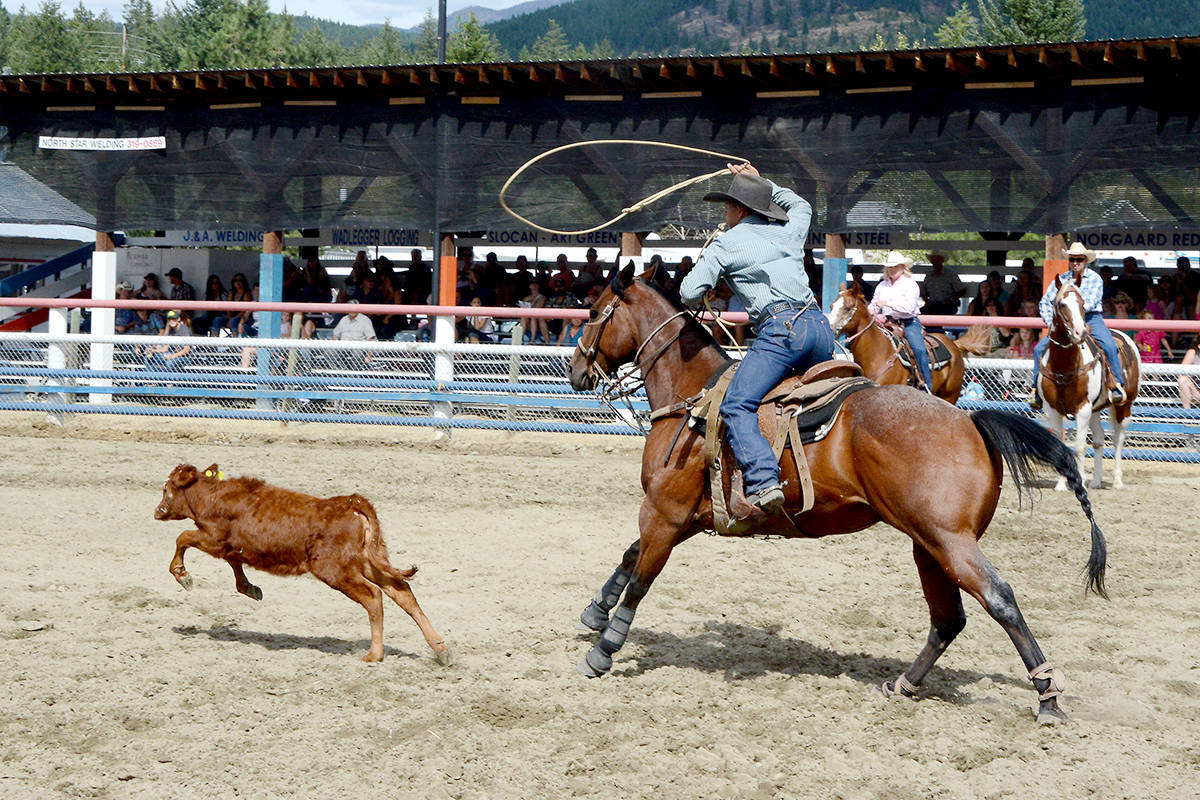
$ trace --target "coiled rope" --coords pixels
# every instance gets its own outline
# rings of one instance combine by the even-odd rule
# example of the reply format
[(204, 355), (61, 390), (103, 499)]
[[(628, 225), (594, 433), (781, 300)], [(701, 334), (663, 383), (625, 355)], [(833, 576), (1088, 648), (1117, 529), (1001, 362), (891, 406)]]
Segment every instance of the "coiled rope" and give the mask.
[(687, 179), (646, 197), (621, 211), (619, 215), (594, 227), (578, 230), (558, 230), (544, 227), (515, 212), (507, 203), (505, 197), (509, 188), (522, 173), (537, 162), (557, 153), (580, 147), (604, 145), (638, 145), (670, 148), (722, 158), (729, 162), (748, 163), (748, 159), (742, 157), (705, 149), (671, 143), (648, 141), (619, 139), (615, 140), (598, 140), (573, 143), (554, 148), (527, 161), (509, 177), (500, 190), (499, 201), (503, 209), (515, 218), (537, 230), (556, 235), (581, 235), (596, 232), (612, 225), (625, 217), (635, 213), (677, 191), (722, 175), (731, 174), (728, 168)]

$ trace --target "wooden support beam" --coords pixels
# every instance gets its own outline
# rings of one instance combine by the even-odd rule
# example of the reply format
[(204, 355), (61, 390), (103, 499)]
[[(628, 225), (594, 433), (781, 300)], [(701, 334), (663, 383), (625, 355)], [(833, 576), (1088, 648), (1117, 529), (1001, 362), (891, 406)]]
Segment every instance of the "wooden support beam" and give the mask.
[(896, 71), (895, 61), (891, 54), (887, 54), (885, 57), (884, 66), (885, 71), (892, 73)]
[(503, 66), (501, 72), (501, 76), (503, 81), (507, 83), (512, 83), (516, 81), (511, 70), (508, 66)]
[(660, 65), (659, 72), (659, 77), (665, 80), (673, 80), (672, 73), (669, 65), (665, 61)]
[(816, 75), (816, 68), (813, 59), (805, 59), (804, 66), (804, 70), (806, 74), (812, 75)]
[(105, 85), (106, 91), (113, 93), (117, 91), (111, 75), (105, 77)]
[(914, 68), (919, 71), (926, 72), (926, 66), (922, 57), (918, 52), (914, 59)]
[(782, 69), (779, 60), (775, 58), (771, 58), (769, 61), (769, 69), (768, 71), (771, 76), (777, 78), (781, 77), (782, 73)]
[(560, 63), (555, 69), (554, 80), (560, 83), (564, 83), (567, 82), (567, 75), (566, 71)]
[(1078, 65), (1083, 63), (1078, 46), (1072, 45), (1068, 49), (1069, 59), (1071, 62)]
[(686, 62), (686, 66), (685, 73), (686, 77), (693, 79), (697, 77), (697, 71), (693, 60), (689, 59)]
[(429, 67), (429, 77), (430, 83), (435, 84), (440, 84), (440, 76), (437, 69), (434, 67)]
[(1135, 56), (1137, 60), (1142, 61), (1146, 61), (1147, 57), (1145, 47), (1142, 42), (1138, 42), (1135, 47)]
[(389, 87), (393, 85), (393, 79), (391, 71), (386, 69), (381, 70), (380, 80), (382, 85)]
[(1104, 62), (1110, 65), (1116, 65), (1116, 56), (1115, 51), (1111, 44), (1105, 46), (1104, 50), (1103, 59)]
[(286, 74), (286, 88), (299, 88), (298, 83), (296, 82), (294, 73), (289, 70)]
[(715, 78), (725, 78), (722, 63), (720, 59), (714, 59), (713, 64), (713, 72)]
[(51, 90), (51, 86), (48, 78), (44, 77), (41, 79), (40, 89), (42, 93), (47, 93)]
[(580, 64), (580, 77), (581, 81), (590, 83), (592, 81), (592, 77), (591, 73), (586, 64)]
[(460, 68), (456, 68), (454, 75), (454, 82), (457, 84), (466, 84), (468, 80), (464, 71)]
[[(65, 88), (68, 93), (72, 93), (76, 91), (78, 86), (74, 77), (67, 77), (65, 83)], [(153, 89), (153, 75), (151, 78), (151, 85)]]
[(408, 71), (410, 83), (420, 86), (422, 83), (422, 79), (419, 71), (414, 69)]
[(222, 91), (227, 90), (227, 86), (225, 76), (223, 73), (219, 73), (217, 77), (217, 89)]
[[(342, 77), (342, 71), (339, 69), (334, 69), (332, 76), (332, 85), (336, 88), (344, 88), (344, 81)], [(361, 71), (358, 72), (361, 76)]]
[(315, 71), (309, 71), (309, 88), (320, 88), (321, 84), (318, 75)]
[(18, 78), (18, 88), (21, 93), (32, 93), (28, 86), (26, 82), (23, 78)]
[(531, 65), (528, 67), (529, 79), (532, 82), (539, 83), (543, 82), (543, 79), (535, 66)]
[(1175, 40), (1169, 41), (1168, 51), (1171, 58), (1177, 61), (1181, 60), (1181, 56), (1179, 51), (1178, 44)]
[(860, 53), (855, 56), (855, 71), (859, 73), (863, 73), (867, 72), (864, 59)]
[(480, 84), (485, 85), (491, 85), (491, 81), (486, 66), (480, 65), (477, 70), (477, 79)]
[(273, 89), (273, 81), (271, 77), (270, 73), (264, 72), (261, 76), (263, 84), (263, 88), (269, 89)]
[(1010, 68), (1016, 69), (1018, 66), (1018, 61), (1015, 49), (1010, 47), (1007, 52), (1007, 63)]
[(366, 78), (365, 74), (363, 70), (360, 69), (356, 71), (356, 85), (363, 87), (368, 86), (368, 82)]
[(990, 67), (989, 63), (981, 51), (976, 50), (974, 62), (977, 69), (986, 70)]
[(825, 71), (830, 74), (834, 75), (838, 75), (838, 69), (834, 60), (833, 56), (828, 56), (826, 59)]

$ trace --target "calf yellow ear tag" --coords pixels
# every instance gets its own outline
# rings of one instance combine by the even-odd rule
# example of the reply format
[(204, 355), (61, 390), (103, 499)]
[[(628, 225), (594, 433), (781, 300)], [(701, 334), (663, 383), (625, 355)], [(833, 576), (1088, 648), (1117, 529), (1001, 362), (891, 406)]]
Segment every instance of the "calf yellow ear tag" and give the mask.
[(212, 470), (206, 470), (204, 473), (206, 477), (215, 477), (219, 481), (223, 481), (225, 478), (225, 473), (222, 471), (218, 471), (214, 473)]

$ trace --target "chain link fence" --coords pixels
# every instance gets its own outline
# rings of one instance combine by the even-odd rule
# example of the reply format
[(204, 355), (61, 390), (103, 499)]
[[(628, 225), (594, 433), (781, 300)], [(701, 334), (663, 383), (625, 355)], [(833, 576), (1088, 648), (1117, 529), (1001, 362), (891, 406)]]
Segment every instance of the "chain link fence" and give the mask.
[[(329, 340), (85, 335), (5, 332), (0, 335), (0, 410), (44, 411), (51, 414), (93, 413), (351, 423), (583, 433), (637, 433), (630, 413), (644, 417), (650, 411), (643, 393), (633, 395), (631, 409), (609, 407), (594, 394), (573, 392), (565, 375), (572, 348), (513, 345), (457, 344), (444, 346), (423, 342), (337, 342)], [(1142, 385), (1128, 433), (1126, 457), (1151, 460), (1200, 461), (1200, 407), (1184, 408), (1180, 384), (1190, 381), (1200, 388), (1200, 365), (1144, 364)], [(1024, 400), (1029, 390), (1032, 362), (1027, 359), (976, 359), (969, 359), (965, 390), (959, 405), (965, 409), (994, 408), (1033, 416)], [(91, 368), (94, 348), (111, 348), (111, 370)]]

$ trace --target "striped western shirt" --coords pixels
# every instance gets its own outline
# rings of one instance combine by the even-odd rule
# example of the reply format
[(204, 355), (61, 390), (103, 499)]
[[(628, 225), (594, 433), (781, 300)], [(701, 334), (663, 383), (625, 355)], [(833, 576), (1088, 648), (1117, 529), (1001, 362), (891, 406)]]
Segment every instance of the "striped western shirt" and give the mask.
[(806, 304), (814, 300), (803, 264), (804, 249), (812, 213), (810, 204), (794, 192), (772, 183), (772, 200), (788, 212), (788, 223), (776, 223), (756, 214), (750, 215), (712, 242), (680, 285), (681, 300), (694, 305), (724, 277), (731, 290), (741, 301), (755, 326), (762, 321), (763, 310), (772, 303), (784, 301)]
[[(1084, 313), (1103, 312), (1103, 295), (1104, 287), (1103, 280), (1098, 273), (1090, 269), (1085, 269), (1079, 286), (1080, 292), (1084, 301)], [(1039, 311), (1041, 317), (1047, 326), (1052, 326), (1054, 314), (1054, 302), (1058, 291), (1052, 282), (1039, 302)], [(1059, 276), (1063, 283), (1073, 281), (1072, 272), (1068, 271)]]

